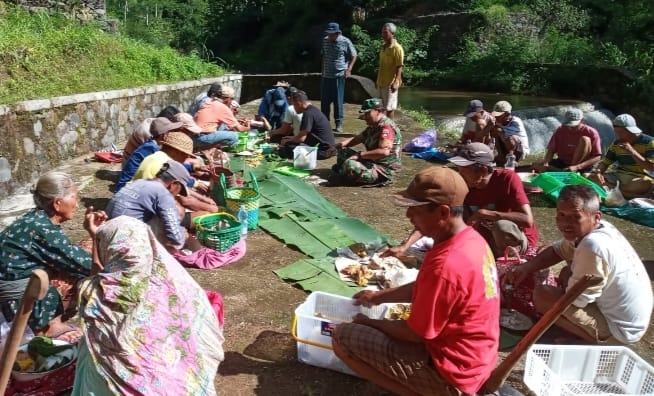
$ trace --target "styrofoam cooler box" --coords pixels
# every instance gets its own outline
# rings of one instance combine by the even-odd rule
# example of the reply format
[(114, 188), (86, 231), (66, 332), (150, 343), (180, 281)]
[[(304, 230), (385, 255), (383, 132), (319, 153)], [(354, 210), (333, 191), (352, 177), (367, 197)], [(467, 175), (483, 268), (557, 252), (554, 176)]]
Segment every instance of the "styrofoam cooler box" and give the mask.
[(587, 396), (602, 395), (654, 395), (654, 368), (627, 347), (619, 346), (586, 346), (564, 345), (545, 345), (535, 344), (529, 350), (525, 364), (524, 377), (525, 384), (538, 396), (581, 395)]
[(350, 322), (357, 313), (362, 313), (374, 319), (380, 319), (384, 317), (387, 309), (386, 305), (380, 305), (369, 308), (353, 305), (354, 300), (350, 298), (323, 292), (313, 292), (307, 298), (295, 311), (292, 333), (297, 342), (298, 360), (306, 364), (329, 369), (352, 375), (356, 375), (334, 354), (331, 346), (333, 330), (338, 323)]

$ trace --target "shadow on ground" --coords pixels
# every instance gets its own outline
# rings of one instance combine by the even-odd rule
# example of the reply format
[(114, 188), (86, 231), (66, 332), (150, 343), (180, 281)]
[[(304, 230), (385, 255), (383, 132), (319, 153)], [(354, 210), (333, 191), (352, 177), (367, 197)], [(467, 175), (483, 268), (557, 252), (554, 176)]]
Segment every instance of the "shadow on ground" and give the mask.
[[(242, 353), (234, 352), (226, 352), (224, 363), (220, 366), (219, 373), (222, 377), (239, 376), (251, 376), (257, 383), (254, 394), (265, 396), (270, 396), (283, 394), (296, 395), (358, 395), (362, 396), (385, 395), (391, 395), (382, 389), (351, 376), (301, 364), (296, 359), (296, 342), (289, 334), (271, 331), (263, 331), (257, 337), (254, 342), (246, 347)], [(284, 386), (280, 389), (280, 382), (284, 382)], [(253, 394), (249, 390), (242, 394)], [(287, 388), (291, 393), (282, 391)]]
[(119, 179), (121, 171), (120, 169), (117, 170), (99, 169), (95, 174), (96, 179), (111, 182), (108, 186), (110, 192), (113, 192)]

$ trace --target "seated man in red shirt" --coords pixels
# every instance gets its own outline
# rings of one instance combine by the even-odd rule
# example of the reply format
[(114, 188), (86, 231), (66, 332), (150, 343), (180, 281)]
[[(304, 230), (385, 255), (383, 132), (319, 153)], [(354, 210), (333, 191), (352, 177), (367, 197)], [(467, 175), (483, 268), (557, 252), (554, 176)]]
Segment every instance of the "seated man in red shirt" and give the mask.
[[(593, 166), (601, 160), (602, 152), (600, 138), (598, 131), (583, 122), (583, 112), (578, 109), (571, 109), (566, 112), (563, 124), (555, 131), (548, 144), (545, 158), (541, 161), (533, 163), (534, 169), (539, 172), (552, 171), (590, 172)], [(557, 158), (553, 158), (556, 153)]]
[(538, 231), (535, 224), (529, 201), (520, 178), (514, 171), (496, 168), (493, 159), (494, 154), (490, 147), (482, 143), (472, 143), (463, 147), (456, 156), (448, 160), (455, 165), (471, 190), (465, 200), (466, 211), (464, 215), (465, 220), (482, 234), (491, 247), (496, 257), (503, 256), (507, 247), (511, 246), (517, 249), (521, 255), (535, 255), (539, 237)]
[[(508, 246), (514, 247), (521, 255), (535, 256), (539, 239), (539, 235), (534, 220), (529, 201), (520, 178), (514, 171), (502, 169), (496, 169), (493, 160), (494, 154), (490, 147), (482, 143), (472, 143), (462, 147), (458, 155), (449, 159), (457, 168), (470, 190), (465, 199), (464, 220), (482, 234), (494, 252), (495, 257), (503, 256)], [(415, 228), (412, 233), (402, 245), (391, 248), (384, 255), (402, 256), (423, 235)]]
[(495, 366), (499, 341), (499, 315), (500, 305), (495, 261), (489, 247), (481, 235), (463, 221), (463, 205), (468, 189), (462, 177), (453, 170), (445, 167), (429, 167), (418, 173), (407, 189), (389, 198), (396, 205), (407, 207), (406, 215), (420, 232), (434, 239), (434, 246), (427, 254), (415, 282), (399, 287), (377, 291), (365, 290), (355, 295), (356, 304), (368, 306), (392, 302), (412, 303), (412, 311), (408, 320), (374, 320), (362, 314), (355, 316), (352, 323), (345, 323), (336, 327), (332, 343), (335, 354), (358, 375), (396, 394), (421, 394), (444, 395), (474, 394), (479, 391)]

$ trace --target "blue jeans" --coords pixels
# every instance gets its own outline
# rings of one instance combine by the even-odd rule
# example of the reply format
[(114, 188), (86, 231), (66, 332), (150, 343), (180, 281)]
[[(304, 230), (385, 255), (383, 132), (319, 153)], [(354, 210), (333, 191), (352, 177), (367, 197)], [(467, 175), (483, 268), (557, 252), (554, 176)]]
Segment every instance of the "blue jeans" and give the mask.
[(237, 132), (221, 130), (220, 129), (217, 131), (209, 133), (194, 134), (193, 139), (194, 147), (200, 148), (217, 144), (223, 146), (234, 146), (238, 144), (238, 139), (239, 135)]
[(322, 78), (321, 83), (321, 111), (329, 120), (330, 116), (330, 107), (333, 102), (334, 105), (334, 119), (336, 127), (341, 127), (343, 118), (343, 108), (344, 96), (345, 76), (333, 78)]

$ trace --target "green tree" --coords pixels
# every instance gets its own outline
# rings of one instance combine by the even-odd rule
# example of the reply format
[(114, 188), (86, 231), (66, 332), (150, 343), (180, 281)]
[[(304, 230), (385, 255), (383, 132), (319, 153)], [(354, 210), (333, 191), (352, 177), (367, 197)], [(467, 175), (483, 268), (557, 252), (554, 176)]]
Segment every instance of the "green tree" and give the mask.
[[(428, 57), (429, 44), (431, 35), (438, 30), (438, 26), (435, 25), (422, 32), (418, 32), (413, 29), (401, 26), (398, 26), (395, 37), (398, 42), (402, 45), (405, 54), (404, 65), (404, 80), (409, 83), (424, 76), (431, 66)], [(379, 33), (372, 36), (360, 26), (356, 24), (352, 26), (351, 37), (357, 48), (360, 65), (356, 73), (375, 79), (378, 67), (378, 58), (383, 42)]]
[(139, 40), (159, 46), (170, 45), (179, 50), (186, 53), (195, 52), (202, 52), (207, 39), (207, 30), (209, 11), (207, 0), (187, 0), (183, 1), (167, 0), (107, 0), (106, 5), (109, 14), (121, 22), (122, 33)]

